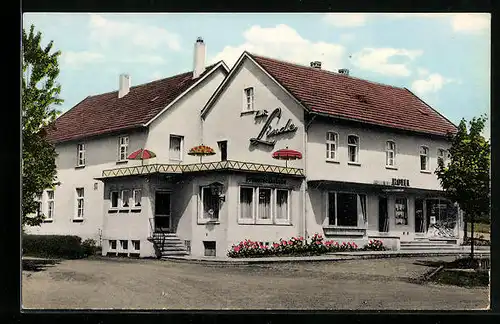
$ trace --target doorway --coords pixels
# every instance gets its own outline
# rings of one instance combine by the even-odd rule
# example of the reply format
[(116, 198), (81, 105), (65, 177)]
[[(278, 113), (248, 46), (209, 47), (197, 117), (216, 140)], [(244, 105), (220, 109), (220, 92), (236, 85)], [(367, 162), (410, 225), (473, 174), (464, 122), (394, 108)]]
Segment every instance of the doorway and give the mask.
[(418, 199), (415, 199), (415, 233), (418, 234), (425, 234), (427, 231), (427, 223), (424, 214), (424, 200), (420, 198), (416, 198)]
[(155, 191), (155, 213), (154, 215), (155, 231), (168, 232), (171, 230), (171, 192), (163, 191)]
[(388, 201), (387, 197), (384, 197), (380, 196), (379, 199), (379, 223), (378, 221), (379, 232), (381, 232), (385, 233), (389, 232), (389, 228), (388, 207)]

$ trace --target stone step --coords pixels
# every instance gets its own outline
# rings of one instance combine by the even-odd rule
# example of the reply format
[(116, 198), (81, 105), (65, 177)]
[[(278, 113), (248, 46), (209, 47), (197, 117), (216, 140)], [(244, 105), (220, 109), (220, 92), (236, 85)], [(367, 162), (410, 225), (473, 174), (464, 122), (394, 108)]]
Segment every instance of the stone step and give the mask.
[(403, 246), (444, 246), (457, 245), (455, 244), (443, 242), (401, 242), (400, 245)]
[(453, 246), (452, 245), (448, 246), (427, 246), (423, 247), (417, 246), (404, 246), (406, 247), (401, 246), (400, 249), (402, 251), (415, 251), (419, 250), (426, 251), (442, 251), (447, 250), (445, 251), (452, 250), (457, 250), (461, 249), (457, 246)]
[(183, 246), (161, 246), (158, 248), (162, 251), (171, 251), (178, 250), (187, 251), (185, 247)]
[(162, 257), (173, 256), (177, 256), (188, 255), (187, 251), (164, 251), (166, 252), (162, 252), (161, 255)]

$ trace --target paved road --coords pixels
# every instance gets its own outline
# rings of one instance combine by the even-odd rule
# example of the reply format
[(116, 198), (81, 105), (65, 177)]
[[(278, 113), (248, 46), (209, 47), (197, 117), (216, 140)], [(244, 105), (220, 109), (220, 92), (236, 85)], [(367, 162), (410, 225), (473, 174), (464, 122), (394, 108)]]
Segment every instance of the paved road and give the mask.
[(213, 266), (153, 260), (77, 260), (65, 261), (36, 272), (23, 270), (22, 299), (24, 308), (80, 309), (84, 308), (167, 309), (409, 309), (453, 309), (457, 310), (487, 308), (489, 304), (489, 290), (485, 289), (410, 283), (409, 278), (419, 276), (431, 269), (419, 261), (432, 261), (438, 258), (402, 258), (397, 259), (363, 260), (333, 262), (232, 266)]

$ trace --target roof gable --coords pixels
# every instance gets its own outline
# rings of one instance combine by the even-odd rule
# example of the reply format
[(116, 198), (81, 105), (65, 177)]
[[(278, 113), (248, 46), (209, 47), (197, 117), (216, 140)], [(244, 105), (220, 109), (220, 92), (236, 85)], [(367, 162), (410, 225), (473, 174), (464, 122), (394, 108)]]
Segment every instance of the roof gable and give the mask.
[(221, 61), (207, 67), (204, 73), (196, 79), (192, 79), (192, 71), (140, 85), (131, 87), (129, 93), (122, 98), (118, 98), (118, 91), (110, 92), (93, 96), (89, 96), (55, 120), (54, 128), (49, 128), (47, 132), (49, 141), (59, 142), (72, 140), (140, 127), (146, 127), (154, 119), (162, 113), (176, 101), (199, 84), (209, 75), (221, 67), (227, 73), (229, 68)]

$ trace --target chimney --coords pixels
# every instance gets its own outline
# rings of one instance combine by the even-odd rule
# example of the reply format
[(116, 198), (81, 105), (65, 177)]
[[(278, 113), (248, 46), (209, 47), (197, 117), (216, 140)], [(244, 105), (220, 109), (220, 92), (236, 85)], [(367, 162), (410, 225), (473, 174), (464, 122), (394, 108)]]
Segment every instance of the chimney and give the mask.
[(343, 68), (344, 69), (339, 69), (338, 72), (340, 74), (349, 75), (349, 69)]
[(310, 65), (312, 68), (321, 69), (321, 62), (319, 61), (314, 61), (310, 63)]
[(195, 43), (194, 50), (193, 76), (193, 80), (199, 77), (205, 70), (205, 59), (206, 47), (204, 42), (202, 38), (198, 37)]
[(130, 90), (131, 79), (129, 75), (127, 74), (121, 74), (119, 77), (119, 85), (118, 98), (121, 98), (128, 94)]

